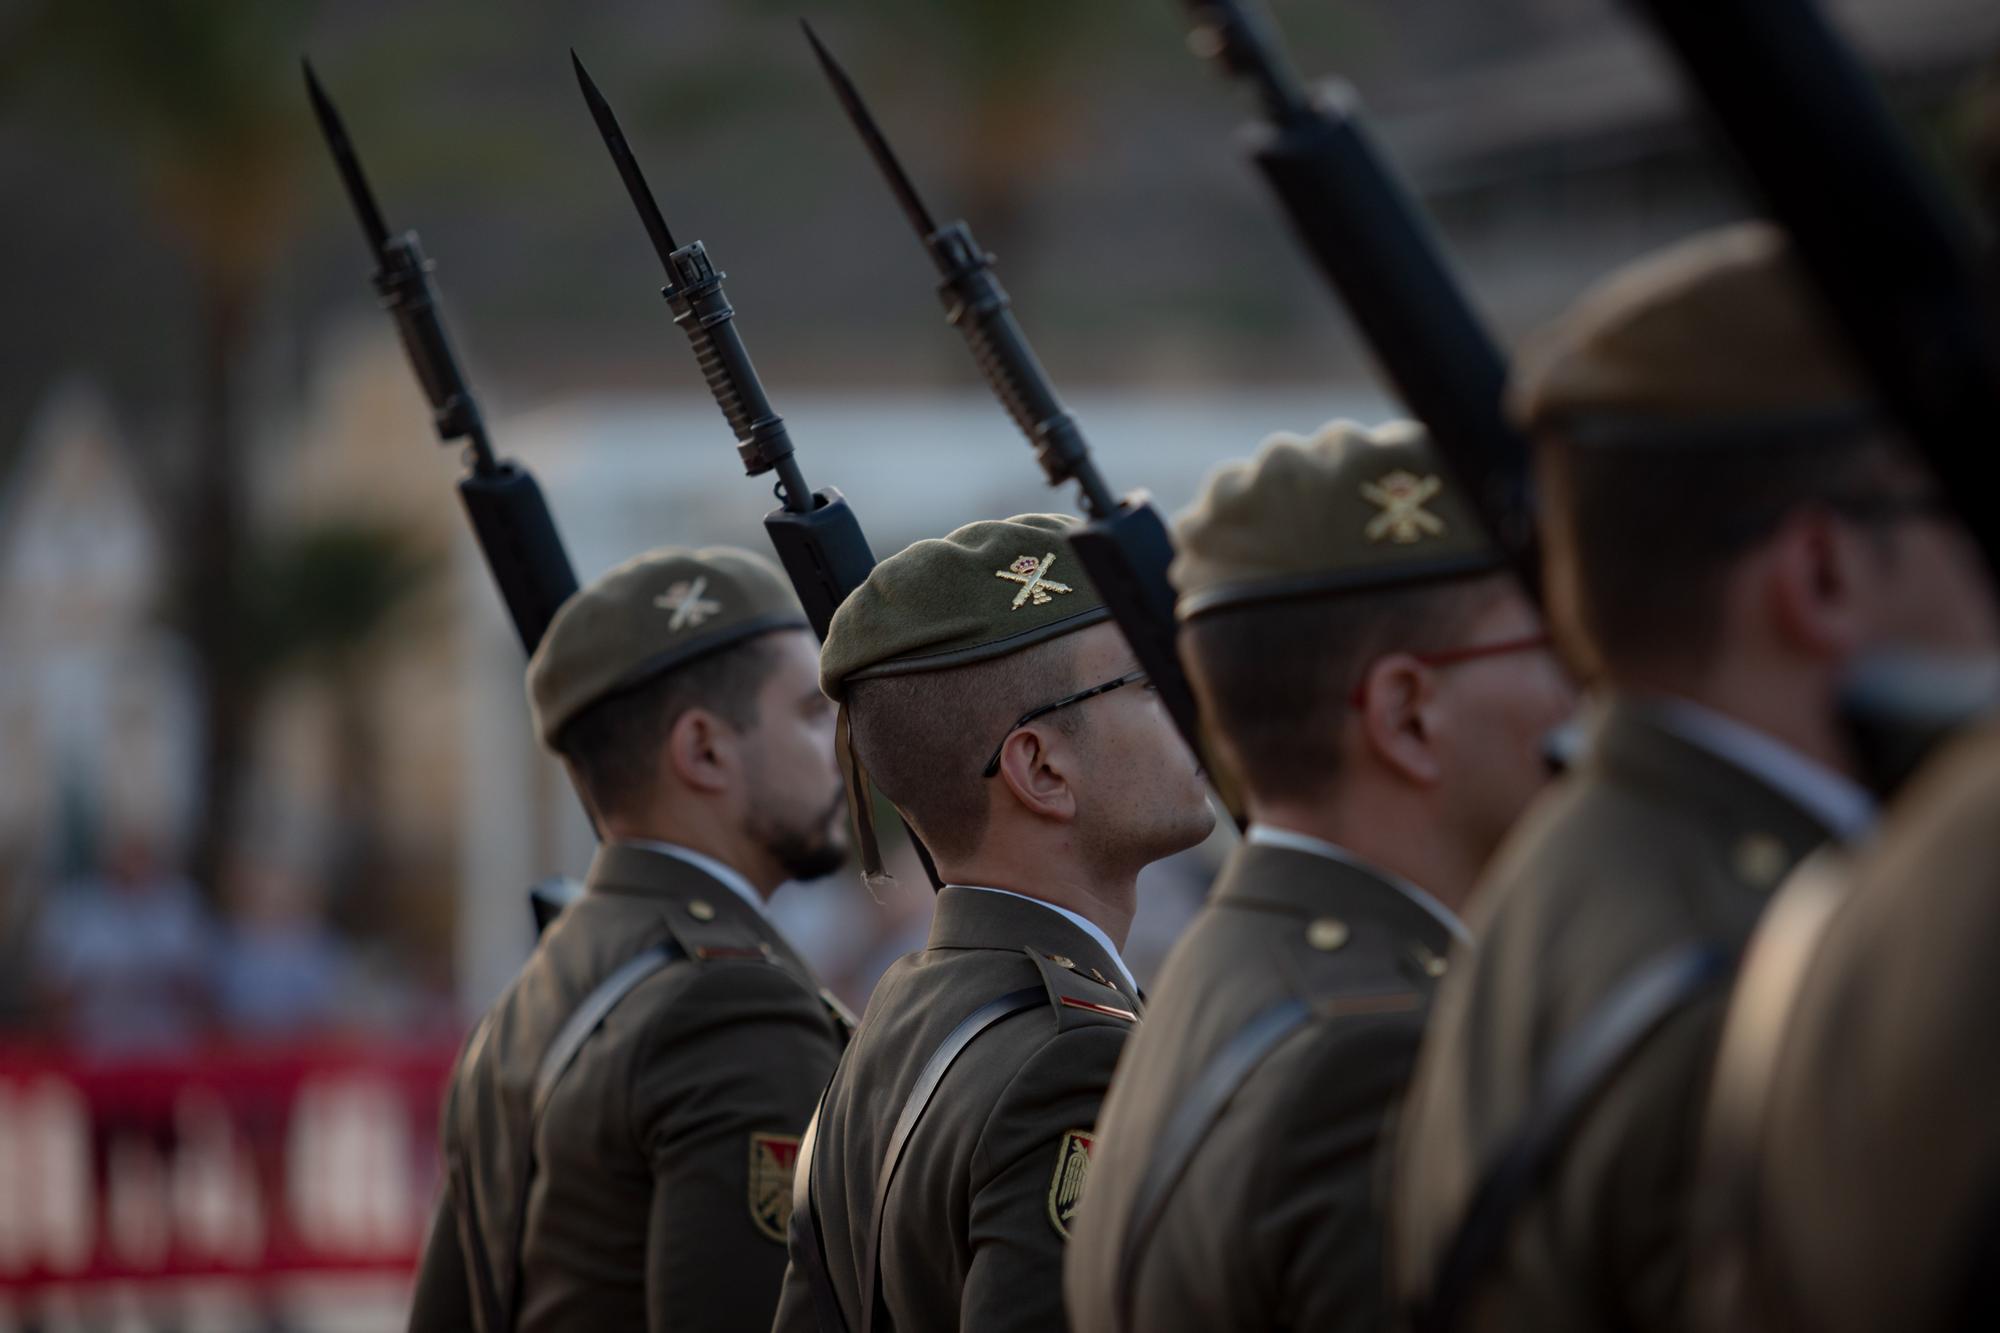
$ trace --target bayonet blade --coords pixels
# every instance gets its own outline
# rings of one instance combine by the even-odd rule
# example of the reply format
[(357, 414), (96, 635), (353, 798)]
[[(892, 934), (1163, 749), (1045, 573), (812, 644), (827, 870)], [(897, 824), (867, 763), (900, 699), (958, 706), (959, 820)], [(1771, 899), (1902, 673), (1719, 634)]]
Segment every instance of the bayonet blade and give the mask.
[(921, 238), (929, 238), (938, 228), (886, 141), (851, 80), (819, 39), (809, 23), (801, 19), (801, 27), (844, 110), (891, 188), (906, 215)]
[(609, 106), (572, 48), (572, 63), (583, 95), (602, 138), (659, 257), (671, 278), (673, 270), (669, 257), (677, 247), (638, 164)]
[(341, 178), (375, 255), (379, 259), (389, 240), (389, 232), (363, 173), (340, 116), (318, 81), (309, 61), (302, 57), (301, 62), (309, 96), (325, 140), (334, 158)]

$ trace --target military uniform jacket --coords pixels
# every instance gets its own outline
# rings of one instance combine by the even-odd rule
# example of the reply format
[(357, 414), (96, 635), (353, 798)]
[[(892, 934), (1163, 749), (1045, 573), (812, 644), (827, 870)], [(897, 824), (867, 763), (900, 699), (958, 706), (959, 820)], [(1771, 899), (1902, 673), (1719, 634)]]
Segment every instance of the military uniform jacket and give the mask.
[[(1082, 1333), (1160, 1333), (1173, 1330), (1379, 1329), (1383, 1326), (1382, 1215), (1386, 1165), (1379, 1150), (1413, 1065), (1430, 993), (1452, 939), (1447, 924), (1404, 890), (1360, 865), (1301, 850), (1246, 843), (1230, 859), (1206, 906), (1174, 949), (1159, 979), (1146, 1023), (1126, 1046), (1100, 1126), (1102, 1142), (1069, 1251), (1066, 1286), (1072, 1328)], [(1180, 1150), (1196, 1104), (1215, 1105), (1211, 1072), (1251, 1045), (1266, 1013), (1297, 1022), (1276, 1032), (1189, 1152)]]
[[(766, 1330), (782, 1279), (791, 1165), (816, 1098), (837, 1061), (845, 1034), (808, 968), (764, 916), (735, 892), (686, 861), (633, 844), (610, 844), (599, 852), (582, 896), (547, 931), (523, 970), (470, 1038), (452, 1075), (443, 1130), (448, 1189), (421, 1268), (411, 1328), (496, 1331), (474, 1320), (481, 1252), (491, 1257), (492, 1281), (517, 1330)], [(620, 965), (664, 942), (675, 959), (637, 984), (579, 1049), (536, 1122), (530, 1105), (540, 1066), (566, 1020)]]
[[(1703, 944), (1725, 959), (1741, 951), (1772, 889), (1829, 832), (1815, 818), (1753, 774), (1671, 732), (1644, 703), (1614, 699), (1600, 717), (1584, 759), (1522, 820), (1492, 866), (1470, 922), (1480, 947), (1442, 985), (1400, 1131), (1389, 1236), (1395, 1295), (1408, 1304), (1430, 1299), (1441, 1259), (1488, 1164), (1518, 1133), (1566, 1040), (1605, 1013), (1607, 1001), (1651, 963)], [(1672, 1011), (1606, 1083), (1561, 1145), (1550, 1175), (1530, 1194), (1471, 1293), (1460, 1328), (1545, 1330), (1679, 1328), (1687, 1278), (1692, 1183), (1703, 1106), (1727, 989), (1718, 983)]]
[[(814, 1211), (842, 1321), (859, 1333), (865, 1290), (877, 1277), (864, 1270), (881, 1170), (894, 1126), (924, 1065), (961, 1021), (995, 999), (1024, 990), (1039, 992), (1039, 1001), (984, 1031), (949, 1068), (909, 1138), (885, 1198), (872, 1327), (926, 1332), (1062, 1329), (1062, 1253), (1089, 1162), (1099, 1107), (1140, 1002), (1121, 988), (1118, 965), (1089, 934), (1050, 908), (1003, 893), (951, 886), (940, 891), (927, 947), (898, 961), (880, 981), (820, 1110), (810, 1174)], [(820, 1328), (803, 1257), (794, 1253), (774, 1329), (802, 1333)]]

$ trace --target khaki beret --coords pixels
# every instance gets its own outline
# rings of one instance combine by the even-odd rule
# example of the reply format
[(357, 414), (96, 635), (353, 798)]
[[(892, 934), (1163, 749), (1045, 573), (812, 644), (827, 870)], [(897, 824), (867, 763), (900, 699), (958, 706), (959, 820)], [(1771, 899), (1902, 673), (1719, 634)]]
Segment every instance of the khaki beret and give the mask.
[(558, 611), (529, 663), (526, 682), (537, 735), (553, 750), (563, 727), (591, 704), (753, 636), (780, 629), (810, 627), (790, 584), (771, 560), (731, 546), (696, 549), (664, 547), (636, 556), (571, 595)]
[(1230, 464), (1213, 473), (1193, 506), (1176, 521), (1176, 557), (1170, 569), (1182, 619), (1241, 604), (1387, 587), (1488, 572), (1503, 565), (1463, 491), (1441, 468), (1421, 425), (1396, 421), (1372, 430), (1349, 421), (1334, 421), (1309, 438), (1280, 433), (1267, 441), (1253, 459)]
[(1753, 440), (1760, 423), (1780, 429), (1794, 421), (1803, 430), (1869, 415), (1872, 393), (1799, 267), (1782, 231), (1761, 222), (1737, 224), (1697, 235), (1620, 268), (1592, 288), (1557, 322), (1529, 341), (1516, 363), (1509, 394), (1512, 415), (1529, 431), (1553, 430), (1584, 441), (1619, 442), (1628, 427), (1635, 442), (1649, 438), (1672, 441), (1676, 432), (1743, 430)]
[(1108, 613), (1065, 541), (1078, 520), (1063, 515), (1031, 514), (965, 525), (941, 539), (925, 539), (880, 562), (834, 614), (821, 654), (820, 685), (829, 698), (840, 701), (850, 680), (942, 669), (1002, 656), (1107, 619)]

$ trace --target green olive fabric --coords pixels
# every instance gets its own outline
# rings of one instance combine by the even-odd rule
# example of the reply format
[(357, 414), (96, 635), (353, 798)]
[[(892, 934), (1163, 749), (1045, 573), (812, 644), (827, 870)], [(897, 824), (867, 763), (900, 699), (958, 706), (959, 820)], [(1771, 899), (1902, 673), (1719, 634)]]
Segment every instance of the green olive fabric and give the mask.
[(1421, 426), (1396, 421), (1372, 430), (1349, 421), (1334, 421), (1309, 438), (1282, 433), (1268, 440), (1253, 459), (1227, 465), (1211, 476), (1194, 506), (1175, 522), (1176, 557), (1170, 570), (1182, 619), (1241, 604), (1387, 587), (1487, 572), (1501, 564), (1466, 496), (1443, 468)]
[(546, 746), (555, 749), (563, 727), (591, 704), (763, 632), (810, 626), (789, 583), (770, 559), (733, 547), (683, 548), (664, 546), (627, 561), (573, 594), (560, 608), (530, 662), (527, 675), (529, 699), (537, 734)]

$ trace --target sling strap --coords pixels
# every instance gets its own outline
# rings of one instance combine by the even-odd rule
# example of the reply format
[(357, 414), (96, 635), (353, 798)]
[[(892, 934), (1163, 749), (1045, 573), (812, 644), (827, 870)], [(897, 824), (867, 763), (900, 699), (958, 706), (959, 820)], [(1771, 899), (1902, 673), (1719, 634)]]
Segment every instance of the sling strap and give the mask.
[(789, 1247), (791, 1259), (804, 1270), (812, 1300), (817, 1324), (822, 1333), (846, 1333), (846, 1325), (833, 1286), (825, 1250), (819, 1232), (811, 1179), (820, 1117), (824, 1109), (827, 1092), (823, 1090), (818, 1105), (801, 1139), (800, 1149), (795, 1165)]
[(1136, 1195), (1119, 1257), (1113, 1327), (1121, 1333), (1131, 1330), (1139, 1260), (1172, 1194), (1197, 1149), (1246, 1079), (1286, 1038), (1302, 1028), (1313, 1012), (1304, 1000), (1293, 998), (1276, 1003), (1257, 1013), (1214, 1054), (1188, 1090), (1155, 1145)]
[[(527, 1199), (536, 1171), (534, 1143), (540, 1120), (555, 1089), (590, 1036), (595, 1033), (616, 1006), (642, 982), (686, 954), (671, 938), (641, 951), (606, 977), (565, 1020), (541, 1060), (533, 1087), (514, 1217), (514, 1234), (508, 1269), (518, 1279), (520, 1253), (525, 1236)], [(454, 1192), (461, 1197), (458, 1228), (461, 1243), (468, 1255), (482, 1333), (510, 1333), (517, 1313), (498, 1285), (498, 1273), (473, 1213), (470, 1174), (461, 1154), (452, 1154), (447, 1172)]]
[[(878, 1269), (880, 1246), (889, 1189), (907, 1142), (949, 1068), (975, 1038), (992, 1026), (1016, 1014), (1048, 1003), (1048, 990), (1038, 985), (1006, 993), (975, 1010), (949, 1033), (924, 1065), (899, 1114), (878, 1176), (868, 1242), (860, 1276), (862, 1311), (859, 1325), (860, 1333), (872, 1333), (879, 1274)], [(835, 1329), (825, 1329), (822, 1333), (840, 1333)]]
[(1656, 956), (1631, 974), (1557, 1048), (1534, 1099), (1523, 1118), (1488, 1161), (1461, 1222), (1444, 1253), (1430, 1301), (1416, 1312), (1414, 1323), (1420, 1333), (1447, 1333), (1455, 1327), (1475, 1287), (1509, 1236), (1514, 1220), (1547, 1178), (1585, 1114), (1638, 1050), (1674, 1016), (1727, 980), (1734, 968), (1734, 955), (1706, 944), (1689, 944)]
[(1119, 1256), (1115, 1287), (1114, 1329), (1126, 1333), (1134, 1327), (1138, 1267), (1169, 1202), (1197, 1151), (1247, 1080), (1286, 1040), (1317, 1021), (1407, 1011), (1422, 1005), (1425, 997), (1409, 990), (1333, 997), (1313, 1003), (1297, 997), (1279, 1001), (1256, 1013), (1217, 1050), (1188, 1088), (1149, 1156), (1129, 1217)]

